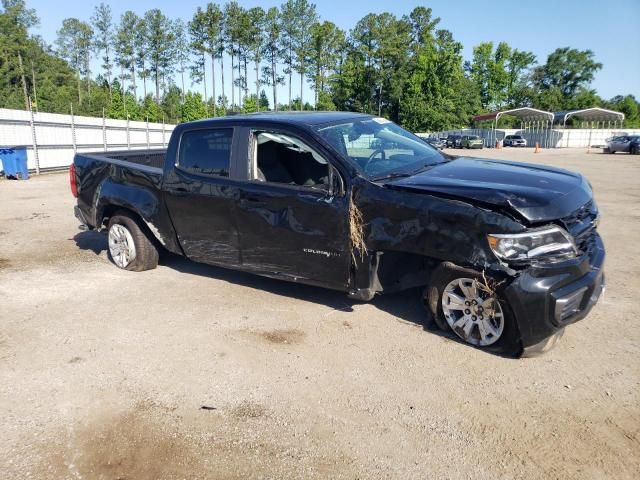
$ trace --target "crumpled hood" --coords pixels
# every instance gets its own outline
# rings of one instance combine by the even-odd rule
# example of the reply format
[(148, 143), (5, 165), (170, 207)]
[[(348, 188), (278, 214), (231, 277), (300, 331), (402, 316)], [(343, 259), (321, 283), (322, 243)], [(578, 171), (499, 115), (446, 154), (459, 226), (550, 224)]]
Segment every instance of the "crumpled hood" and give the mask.
[(459, 157), (451, 161), (434, 166), (425, 171), (409, 177), (393, 180), (385, 184), (391, 188), (398, 188), (444, 195), (473, 201), (513, 210), (530, 222), (541, 222), (559, 219), (567, 216), (592, 199), (592, 191), (587, 181), (579, 174), (556, 168), (531, 164)]

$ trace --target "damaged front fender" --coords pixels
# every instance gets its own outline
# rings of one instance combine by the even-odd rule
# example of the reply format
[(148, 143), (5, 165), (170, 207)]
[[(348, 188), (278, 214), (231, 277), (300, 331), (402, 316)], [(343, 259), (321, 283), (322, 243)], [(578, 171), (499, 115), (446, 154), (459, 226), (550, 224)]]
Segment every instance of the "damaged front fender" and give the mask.
[(470, 203), (459, 200), (445, 199), (426, 194), (417, 195), (409, 191), (392, 190), (371, 184), (371, 188), (358, 189), (354, 194), (354, 200), (362, 211), (367, 249), (374, 251), (395, 251), (416, 254), (475, 268), (504, 270), (505, 268), (490, 250), (486, 237), (487, 232), (517, 233), (524, 231), (524, 226), (510, 217), (494, 211), (481, 208)]

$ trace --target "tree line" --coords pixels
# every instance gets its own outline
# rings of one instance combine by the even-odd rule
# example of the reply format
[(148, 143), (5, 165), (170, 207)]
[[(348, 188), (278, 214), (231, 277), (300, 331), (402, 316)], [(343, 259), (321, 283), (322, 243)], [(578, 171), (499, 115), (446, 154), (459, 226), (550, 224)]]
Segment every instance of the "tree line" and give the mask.
[[(344, 110), (365, 112), (385, 116), (415, 131), (438, 130), (467, 126), (474, 115), (488, 111), (526, 106), (554, 111), (601, 106), (625, 112), (628, 126), (640, 124), (638, 101), (631, 95), (620, 95), (606, 101), (590, 86), (601, 65), (590, 50), (558, 48), (541, 64), (533, 53), (512, 48), (506, 43), (483, 42), (474, 47), (472, 59), (463, 61), (461, 45), (449, 30), (443, 29), (430, 8), (418, 7), (400, 17), (387, 13), (365, 15), (347, 32), (330, 21), (320, 19), (315, 5), (307, 0), (288, 0), (279, 7), (244, 8), (235, 1), (198, 7), (188, 22), (169, 18), (156, 8), (139, 15), (130, 10), (115, 19), (109, 4), (99, 3), (90, 19), (66, 18), (58, 30), (54, 46), (29, 32), (39, 22), (36, 13), (21, 0), (3, 0), (0, 15), (0, 108), (29, 108), (30, 104), (41, 111), (69, 113), (72, 104), (75, 113), (157, 121), (177, 122), (222, 115), (232, 111), (285, 110)], [(305, 82), (309, 84), (314, 98), (305, 98)], [(192, 90), (195, 84), (201, 85), (204, 96)], [(99, 72), (91, 71), (98, 58)], [(283, 88), (287, 98), (278, 97)]]

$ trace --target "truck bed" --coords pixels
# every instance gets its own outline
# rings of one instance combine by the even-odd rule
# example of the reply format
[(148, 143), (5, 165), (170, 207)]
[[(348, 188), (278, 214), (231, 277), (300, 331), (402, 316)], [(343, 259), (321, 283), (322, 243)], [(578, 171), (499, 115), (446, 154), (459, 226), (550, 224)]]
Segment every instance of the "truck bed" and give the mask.
[(74, 158), (74, 168), (77, 176), (78, 186), (78, 204), (79, 214), (88, 226), (99, 228), (103, 219), (104, 205), (94, 203), (96, 192), (100, 192), (101, 198), (108, 203), (108, 199), (115, 196), (121, 199), (125, 198), (134, 203), (138, 201), (150, 208), (159, 205), (160, 191), (163, 178), (163, 172), (167, 149), (77, 153)]
[(145, 166), (163, 169), (164, 167), (167, 149), (152, 149), (150, 150), (129, 150), (100, 153), (99, 152), (86, 154), (87, 155), (102, 157), (105, 159), (109, 159), (132, 163)]

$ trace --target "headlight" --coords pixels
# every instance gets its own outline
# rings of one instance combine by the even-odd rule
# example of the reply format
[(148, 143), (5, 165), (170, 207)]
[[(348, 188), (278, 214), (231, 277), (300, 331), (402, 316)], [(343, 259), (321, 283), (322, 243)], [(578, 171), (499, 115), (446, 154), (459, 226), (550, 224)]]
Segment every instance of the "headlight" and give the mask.
[(524, 233), (512, 234), (487, 234), (489, 245), (496, 256), (503, 260), (516, 262), (547, 257), (551, 257), (559, 259), (566, 259), (576, 257), (577, 249), (571, 235), (561, 228), (556, 226), (552, 226), (537, 230), (531, 230)]

